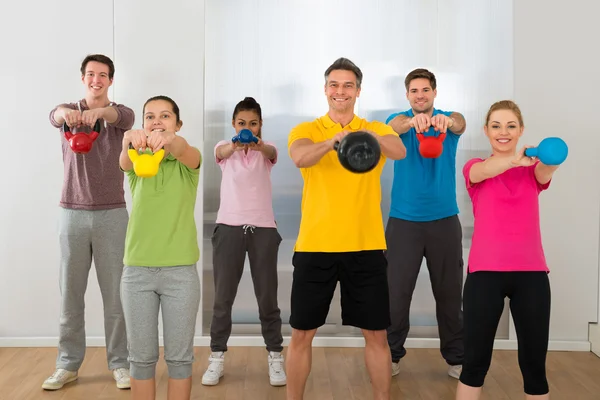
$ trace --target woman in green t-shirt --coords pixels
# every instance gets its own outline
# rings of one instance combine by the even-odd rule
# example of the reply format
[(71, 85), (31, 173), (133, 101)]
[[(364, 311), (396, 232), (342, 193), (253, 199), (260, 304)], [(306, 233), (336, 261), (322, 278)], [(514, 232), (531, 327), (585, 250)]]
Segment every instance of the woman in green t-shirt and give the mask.
[[(155, 399), (155, 370), (159, 355), (158, 330), (158, 313), (162, 311), (165, 359), (169, 374), (169, 400), (189, 399), (192, 385), (193, 342), (200, 299), (200, 284), (196, 264), (199, 258), (199, 252), (194, 214), (201, 161), (201, 152), (176, 133), (182, 128), (178, 105), (165, 95), (148, 99), (143, 109), (143, 130), (130, 130), (125, 133), (120, 158), (120, 167), (127, 175), (133, 200), (125, 244), (124, 267), (121, 284), (121, 296), (125, 317), (129, 351), (132, 399)], [(145, 175), (139, 167), (138, 149), (144, 149), (146, 153), (154, 154), (149, 173)]]

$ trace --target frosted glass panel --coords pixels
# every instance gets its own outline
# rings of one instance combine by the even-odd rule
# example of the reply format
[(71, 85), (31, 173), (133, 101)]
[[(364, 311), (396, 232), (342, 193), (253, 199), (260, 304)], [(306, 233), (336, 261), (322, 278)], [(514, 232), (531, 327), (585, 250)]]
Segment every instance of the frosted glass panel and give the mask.
[[(208, 334), (211, 319), (213, 298), (211, 245), (210, 240), (219, 203), (220, 171), (209, 155), (218, 140), (232, 137), (231, 118), (234, 105), (246, 96), (254, 96), (263, 108), (263, 137), (276, 143), (280, 152), (280, 158), (272, 173), (275, 214), (283, 240), (279, 256), (279, 297), (285, 332), (288, 333), (292, 251), (299, 227), (302, 179), (287, 153), (287, 137), (290, 129), (300, 122), (309, 121), (328, 112), (323, 90), (325, 69), (338, 57), (343, 56), (353, 60), (364, 73), (362, 92), (354, 111), (362, 117), (384, 121), (390, 113), (408, 108), (403, 82), (406, 74), (414, 68), (423, 67), (431, 69), (436, 75), (438, 82), (437, 108), (461, 111), (467, 119), (467, 131), (460, 140), (457, 165), (458, 198), (464, 235), (464, 256), (466, 262), (472, 231), (471, 204), (464, 189), (461, 168), (467, 158), (487, 154), (488, 145), (481, 128), (485, 114), (491, 103), (502, 98), (513, 98), (512, 1), (399, 1), (309, 1), (305, 0), (269, 1), (230, 0), (226, 2), (206, 2), (205, 110), (204, 219), (204, 270), (203, 329)], [(427, 271), (423, 265), (414, 295), (411, 313), (411, 337), (438, 337), (434, 303)], [(260, 334), (258, 313), (247, 264), (233, 311), (234, 325), (233, 334)], [(332, 302), (327, 323), (320, 331), (320, 335), (360, 335), (356, 329), (342, 327), (338, 294)], [(389, 210), (393, 165), (388, 161), (382, 180), (382, 210), (386, 221)], [(498, 330), (500, 338), (506, 336), (508, 329), (506, 319)]]

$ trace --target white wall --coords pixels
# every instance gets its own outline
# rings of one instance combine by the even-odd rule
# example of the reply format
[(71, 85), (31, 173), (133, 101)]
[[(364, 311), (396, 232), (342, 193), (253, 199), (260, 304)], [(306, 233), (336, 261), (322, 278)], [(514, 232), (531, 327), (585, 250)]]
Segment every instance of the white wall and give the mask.
[[(184, 122), (182, 133), (193, 144), (202, 146), (204, 118), (204, 1), (182, 0), (168, 4), (157, 0), (97, 0), (92, 8), (75, 0), (60, 0), (51, 2), (35, 2), (36, 13), (30, 13), (32, 2), (12, 2), (10, 15), (0, 26), (2, 37), (16, 39), (3, 41), (3, 61), (0, 65), (0, 82), (4, 95), (0, 99), (0, 116), (4, 124), (5, 167), (0, 204), (0, 345), (56, 345), (59, 312), (57, 212), (62, 182), (62, 161), (58, 133), (48, 123), (48, 112), (57, 103), (80, 99), (84, 93), (79, 74), (79, 65), (85, 54), (98, 52), (112, 56), (117, 67), (111, 99), (131, 106), (136, 113), (136, 128), (141, 126), (140, 111), (144, 100), (153, 95), (166, 93), (179, 102)], [(600, 182), (597, 178), (600, 137), (594, 129), (600, 66), (592, 39), (600, 37), (599, 28), (594, 19), (600, 9), (594, 2), (575, 0), (566, 7), (539, 0), (514, 3), (514, 26), (499, 24), (492, 27), (514, 35), (514, 97), (523, 109), (527, 126), (525, 138), (534, 144), (547, 135), (560, 135), (570, 144), (570, 157), (558, 172), (550, 190), (542, 195), (542, 222), (544, 246), (552, 272), (553, 304), (551, 335), (555, 348), (584, 348), (588, 340), (588, 323), (598, 321)], [(91, 271), (87, 297), (86, 326), (90, 344), (103, 342), (102, 307), (94, 271)], [(475, 17), (452, 25), (442, 15), (437, 21), (447, 29), (475, 34), (485, 27)], [(480, 119), (478, 102), (489, 103), (489, 99), (466, 93), (465, 106)], [(409, 68), (408, 56), (399, 49), (397, 55), (389, 54), (389, 65)], [(362, 107), (373, 115), (382, 107), (365, 90)], [(199, 192), (196, 215), (202, 244), (203, 197)], [(386, 12), (379, 2), (369, 9), (371, 23), (380, 23), (375, 12)], [(513, 61), (484, 54), (495, 63), (481, 68), (493, 68)], [(411, 10), (397, 10), (403, 15), (401, 23), (411, 24)], [(420, 26), (427, 27), (429, 13), (419, 14)], [(319, 54), (326, 51), (329, 38), (321, 38)], [(448, 46), (435, 57), (447, 57), (455, 47)], [(243, 37), (228, 43), (244, 49)], [(331, 13), (331, 20), (323, 19), (323, 23), (342, 23)], [(482, 143), (474, 130), (470, 144)], [(365, 69), (377, 72), (378, 65), (366, 63)], [(222, 111), (229, 115), (232, 100), (228, 100)], [(320, 7), (313, 4), (310, 15), (319, 15)], [(408, 32), (399, 42), (412, 40)], [(427, 7), (433, 7), (439, 2), (428, 0)], [(474, 69), (469, 74), (480, 74), (486, 71)], [(197, 326), (200, 333), (202, 324), (200, 313)], [(315, 64), (315, 75), (324, 68)], [(452, 1), (453, 8), (466, 5)], [(279, 23), (279, 29), (285, 29), (286, 23)], [(261, 23), (260, 19), (245, 23)]]
[[(355, 111), (360, 117), (385, 121), (391, 113), (408, 109), (404, 79), (407, 73), (418, 67), (430, 68), (436, 74), (438, 86), (437, 108), (462, 112), (468, 121), (466, 133), (460, 139), (457, 160), (457, 195), (463, 234), (463, 255), (468, 258), (473, 226), (472, 206), (464, 185), (461, 166), (470, 158), (487, 154), (489, 143), (479, 130), (490, 103), (497, 98), (513, 97), (513, 36), (502, 27), (511, 25), (513, 10), (510, 1), (480, 0), (468, 7), (452, 1), (373, 0), (366, 8), (366, 0), (347, 0), (341, 9), (337, 3), (314, 0), (290, 0), (276, 4), (258, 0), (231, 0), (206, 3), (206, 69), (205, 100), (206, 113), (204, 139), (207, 151), (219, 141), (232, 135), (231, 113), (236, 103), (246, 96), (254, 96), (261, 105), (263, 114), (263, 139), (273, 141), (280, 151), (279, 161), (272, 171), (274, 212), (282, 242), (279, 248), (279, 305), (282, 314), (284, 335), (292, 330), (289, 325), (293, 246), (297, 240), (303, 179), (287, 154), (287, 138), (291, 129), (300, 122), (313, 120), (328, 111), (324, 90), (324, 71), (337, 57), (344, 56), (356, 63), (363, 72), (363, 83)], [(438, 337), (436, 308), (427, 267), (423, 261), (412, 300), (410, 339)], [(234, 305), (232, 333), (261, 334), (257, 308), (248, 263)], [(204, 170), (204, 232), (212, 232), (219, 204), (220, 170), (214, 162), (208, 162)], [(362, 337), (360, 330), (342, 325), (339, 292), (335, 293), (325, 326), (317, 333), (317, 338), (330, 335)], [(388, 161), (382, 176), (382, 214), (387, 224), (390, 205), (394, 163)], [(212, 273), (212, 244), (207, 234), (204, 245), (204, 274), (208, 282)], [(365, 20), (365, 26), (340, 33), (339, 23), (328, 23), (334, 14), (337, 21)], [(508, 338), (508, 318), (504, 318), (496, 335), (501, 338)], [(212, 315), (210, 307), (205, 307), (203, 330), (207, 333)], [(203, 294), (205, 306), (213, 303), (213, 291), (207, 287)], [(306, 30), (307, 21), (318, 24), (320, 29)], [(244, 36), (244, 44), (234, 45)], [(497, 57), (506, 61), (498, 64)]]
[[(180, 115), (183, 125), (178, 134), (203, 152), (204, 86), (204, 0), (179, 0), (168, 3), (160, 0), (119, 0), (114, 2), (114, 60), (122, 78), (115, 86), (115, 97), (132, 107), (136, 114), (135, 128), (142, 128), (142, 108), (145, 101), (151, 97), (158, 95), (165, 95), (173, 99), (180, 108)], [(202, 217), (203, 201), (202, 194), (204, 165), (202, 165), (195, 212), (198, 232), (198, 244), (202, 244)], [(202, 313), (198, 313), (196, 324), (197, 333), (201, 331), (202, 321)], [(159, 320), (159, 327), (162, 337), (162, 316)], [(130, 209), (129, 190), (126, 200)], [(202, 254), (197, 268), (201, 270)]]
[(515, 56), (515, 99), (522, 109), (526, 126), (523, 142), (536, 144), (546, 136), (560, 136), (569, 144), (569, 158), (557, 172), (549, 190), (541, 196), (541, 222), (544, 247), (549, 265), (552, 291), (551, 341), (588, 341), (588, 323), (598, 321), (599, 314), (598, 291), (598, 276), (600, 180), (597, 175), (600, 170), (600, 133), (595, 123), (598, 113), (598, 102), (600, 59), (596, 50), (600, 31), (596, 18), (600, 10), (598, 3), (584, 0), (573, 0), (568, 3), (531, 0), (526, 2), (515, 1), (514, 24)]
[[(0, 111), (7, 151), (4, 156), (5, 167), (0, 204), (0, 345), (55, 345), (58, 332), (59, 302), (58, 272), (59, 268), (59, 252), (57, 230), (58, 205), (62, 184), (62, 157), (58, 131), (49, 125), (48, 113), (57, 103), (80, 100), (85, 94), (79, 71), (81, 61), (88, 53), (104, 53), (113, 59), (116, 71), (110, 99), (127, 105), (136, 112), (135, 128), (141, 128), (141, 112), (144, 101), (151, 96), (162, 94), (172, 97), (179, 105), (184, 125), (180, 133), (192, 144), (202, 149), (204, 58), (204, 1), (180, 0), (168, 4), (158, 0), (97, 0), (92, 6), (73, 0), (48, 1), (35, 3), (35, 13), (30, 12), (32, 2), (13, 2), (10, 7), (19, 17), (5, 19), (0, 26), (1, 37), (18, 39), (4, 41), (0, 83), (4, 89), (0, 104)], [(95, 272), (92, 266), (86, 298), (86, 333), (90, 344), (102, 344), (104, 335), (102, 305)], [(198, 221), (202, 221), (202, 192), (200, 188), (196, 208)], [(129, 208), (130, 194), (125, 179), (126, 197)]]
[[(3, 122), (3, 134), (4, 142), (2, 194), (0, 198), (0, 305), (0, 338), (57, 337), (59, 302), (58, 269), (59, 252), (57, 229), (57, 214), (62, 184), (62, 158), (59, 132), (50, 126), (48, 114), (57, 103), (80, 100), (84, 94), (79, 71), (81, 60), (89, 52), (100, 52), (113, 56), (113, 0), (100, 0), (95, 3), (93, 15), (93, 29), (83, 29), (90, 20), (90, 10), (75, 0), (64, 0), (59, 2), (37, 2), (33, 14), (31, 1), (13, 2), (10, 7), (15, 13), (14, 17), (6, 17), (0, 27), (0, 35), (4, 38), (0, 80), (3, 94), (0, 101), (0, 118)], [(97, 335), (103, 332), (102, 311), (99, 290), (92, 283), (88, 297), (88, 334)]]

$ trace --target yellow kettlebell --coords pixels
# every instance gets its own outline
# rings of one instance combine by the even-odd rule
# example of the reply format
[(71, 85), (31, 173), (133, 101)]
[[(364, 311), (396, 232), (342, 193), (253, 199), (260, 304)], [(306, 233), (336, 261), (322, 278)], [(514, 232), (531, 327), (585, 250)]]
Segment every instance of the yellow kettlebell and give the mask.
[(129, 157), (133, 164), (133, 168), (136, 175), (143, 178), (147, 178), (155, 176), (158, 172), (160, 163), (164, 156), (164, 149), (161, 148), (160, 150), (153, 154), (139, 154), (137, 150), (130, 144), (128, 152)]

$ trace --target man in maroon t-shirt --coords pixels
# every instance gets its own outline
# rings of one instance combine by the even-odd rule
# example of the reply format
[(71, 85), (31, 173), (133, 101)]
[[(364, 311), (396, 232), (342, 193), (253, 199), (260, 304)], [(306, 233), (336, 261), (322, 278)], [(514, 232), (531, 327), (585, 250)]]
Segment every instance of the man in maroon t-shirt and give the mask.
[[(86, 348), (84, 313), (84, 298), (93, 258), (104, 306), (104, 322), (108, 365), (119, 388), (124, 389), (130, 387), (128, 356), (125, 323), (120, 298), (120, 282), (123, 266), (124, 244), (128, 220), (128, 214), (124, 197), (123, 174), (119, 167), (119, 157), (122, 145), (123, 134), (134, 125), (134, 111), (124, 105), (112, 103), (108, 97), (108, 89), (112, 85), (115, 70), (112, 60), (105, 55), (88, 55), (81, 64), (82, 81), (86, 90), (85, 98), (75, 103), (63, 103), (53, 109), (49, 116), (52, 126), (59, 129), (64, 163), (64, 176), (59, 215), (59, 232), (61, 256), (60, 267), (60, 283), (61, 299), (59, 343), (56, 370), (41, 386), (47, 390), (56, 390), (77, 379), (79, 369), (83, 361)], [(97, 121), (101, 122), (99, 134), (88, 153), (75, 153), (64, 134), (64, 123), (72, 133), (91, 131)]]

